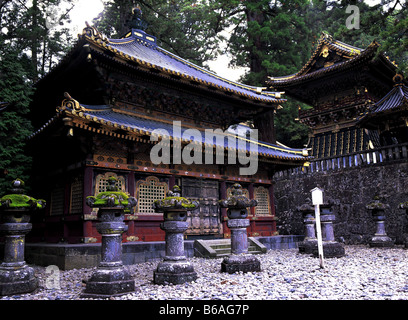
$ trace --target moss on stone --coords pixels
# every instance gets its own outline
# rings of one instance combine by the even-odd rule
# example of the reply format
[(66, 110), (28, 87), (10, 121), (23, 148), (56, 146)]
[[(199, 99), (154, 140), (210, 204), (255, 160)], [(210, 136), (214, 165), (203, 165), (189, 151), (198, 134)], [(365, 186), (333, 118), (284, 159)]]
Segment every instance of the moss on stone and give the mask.
[(87, 197), (87, 199), (94, 200), (92, 205), (96, 207), (100, 206), (104, 206), (108, 205), (109, 198), (113, 198), (114, 199), (114, 203), (115, 207), (117, 205), (128, 206), (128, 201), (129, 195), (123, 192), (119, 191), (106, 191), (98, 194), (96, 197), (92, 196)]
[(35, 207), (40, 209), (44, 207), (45, 201), (40, 199), (38, 200), (29, 196), (21, 194), (10, 194), (3, 196), (0, 200), (0, 207), (18, 208), (31, 207)]

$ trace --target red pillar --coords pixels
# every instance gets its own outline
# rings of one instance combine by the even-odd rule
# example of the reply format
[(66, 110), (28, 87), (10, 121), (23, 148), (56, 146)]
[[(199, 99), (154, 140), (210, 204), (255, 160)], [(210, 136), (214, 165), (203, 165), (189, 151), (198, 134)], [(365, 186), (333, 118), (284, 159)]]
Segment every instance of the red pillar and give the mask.
[[(226, 236), (226, 234), (230, 234), (230, 232), (227, 226), (227, 223), (225, 219), (227, 218), (227, 208), (220, 208), (221, 212), (221, 220), (223, 227), (224, 239)], [(226, 181), (221, 181), (220, 184), (220, 198), (223, 199), (227, 199), (227, 192)]]
[[(132, 218), (125, 219), (125, 223), (127, 224), (128, 228), (127, 232), (123, 233), (123, 237), (122, 241), (127, 241), (128, 236), (129, 237), (134, 237), (136, 236), (135, 231), (135, 222)], [(133, 171), (128, 172), (128, 185), (127, 192), (132, 196), (136, 197), (136, 192), (135, 175)], [(130, 215), (131, 218), (134, 215)], [(133, 209), (136, 210), (136, 208)]]
[(169, 190), (172, 190), (173, 186), (174, 187), (176, 179), (174, 174), (170, 176), (169, 181)]
[[(274, 194), (274, 183), (273, 181), (269, 187), (269, 196), (270, 208), (272, 216), (275, 217), (276, 211), (275, 212)], [(276, 231), (276, 220), (273, 220), (272, 227), (272, 232), (275, 233)]]
[(135, 193), (135, 176), (133, 171), (132, 171), (128, 173), (128, 189), (127, 191), (130, 195), (131, 196), (135, 197), (136, 196)]
[[(86, 203), (86, 197), (94, 195), (93, 194), (93, 174), (94, 169), (91, 167), (85, 167), (84, 171), (83, 190), (83, 216), (91, 214), (92, 210)], [(92, 220), (88, 220), (84, 219), (83, 230), (83, 235), (84, 239), (92, 237)]]
[[(248, 187), (249, 197), (249, 199), (254, 199), (254, 184), (252, 183), (250, 183)], [(255, 207), (250, 207), (250, 213), (253, 217), (255, 214)]]

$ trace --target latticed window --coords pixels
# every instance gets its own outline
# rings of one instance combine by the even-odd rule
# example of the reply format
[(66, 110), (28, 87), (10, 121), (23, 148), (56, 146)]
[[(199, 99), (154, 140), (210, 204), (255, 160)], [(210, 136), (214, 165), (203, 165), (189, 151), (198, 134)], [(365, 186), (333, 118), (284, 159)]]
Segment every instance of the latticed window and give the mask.
[(270, 207), (269, 194), (268, 190), (264, 187), (258, 187), (254, 188), (254, 197), (257, 201), (258, 203), (256, 207), (255, 208), (255, 214), (258, 215), (270, 215)]
[(166, 195), (168, 187), (166, 182), (160, 182), (158, 178), (153, 176), (149, 176), (145, 180), (141, 180), (137, 182), (136, 189), (136, 197), (138, 201), (137, 206), (137, 213), (144, 213), (155, 214), (154, 210), (152, 207), (153, 201), (159, 199), (163, 199)]
[(126, 188), (125, 179), (123, 176), (119, 176), (116, 174), (112, 172), (108, 172), (104, 174), (100, 174), (96, 176), (95, 192), (95, 196), (101, 192), (103, 192), (107, 191), (108, 181), (109, 177), (113, 176), (113, 177), (117, 178), (116, 186), (117, 186), (120, 191), (126, 192)]
[(71, 184), (71, 193), (70, 212), (72, 214), (81, 214), (83, 209), (83, 178), (84, 177), (80, 176), (75, 178)]
[(64, 187), (59, 185), (58, 185), (53, 188), (53, 189), (51, 194), (50, 215), (62, 215), (64, 210)]

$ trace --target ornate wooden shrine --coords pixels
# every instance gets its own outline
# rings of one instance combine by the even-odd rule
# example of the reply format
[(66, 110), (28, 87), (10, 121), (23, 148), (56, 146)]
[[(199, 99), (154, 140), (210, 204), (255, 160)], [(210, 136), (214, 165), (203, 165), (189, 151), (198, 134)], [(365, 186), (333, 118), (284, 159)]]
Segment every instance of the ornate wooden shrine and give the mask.
[(311, 150), (310, 154), (316, 158), (322, 158), (342, 155), (369, 149), (379, 144), (377, 131), (365, 130), (356, 126), (358, 116), (369, 109), (374, 103), (378, 101), (392, 88), (394, 75), (396, 71), (396, 63), (392, 62), (381, 52), (377, 55), (379, 44), (374, 41), (365, 49), (355, 47), (333, 39), (329, 34), (322, 33), (315, 51), (308, 61), (297, 73), (282, 77), (270, 77), (268, 84), (272, 90), (279, 90), (294, 98), (311, 106), (310, 110), (299, 110), (299, 121), (307, 125), (311, 130), (308, 146)]
[(395, 84), (391, 90), (380, 100), (372, 106), (358, 118), (360, 126), (377, 132), (378, 133), (381, 146), (393, 145), (408, 142), (408, 88), (404, 82), (404, 77), (400, 74), (396, 74), (393, 79)]
[[(182, 187), (182, 196), (200, 202), (200, 208), (188, 215), (189, 227), (186, 238), (229, 237), (230, 233), (226, 224), (226, 210), (218, 208), (218, 199), (225, 199), (233, 183), (240, 182), (249, 197), (258, 200), (258, 207), (251, 208), (249, 236), (269, 236), (277, 234), (272, 179), (274, 172), (293, 166), (301, 166), (308, 158), (306, 150), (287, 148), (274, 144), (273, 122), (267, 123), (266, 119), (273, 119), (274, 110), (285, 101), (279, 94), (224, 79), (161, 48), (154, 37), (138, 29), (133, 29), (121, 39), (106, 39), (93, 27), (88, 25), (68, 55), (37, 84), (32, 106), (33, 123), (37, 129), (30, 138), (30, 147), (33, 157), (33, 191), (48, 201), (45, 216), (33, 218), (34, 227), (29, 240), (34, 241), (79, 243), (100, 242), (100, 236), (95, 228), (96, 211), (84, 205), (86, 197), (105, 191), (109, 176), (116, 176), (118, 188), (137, 198), (138, 202), (134, 212), (127, 212), (125, 220), (129, 230), (123, 235), (123, 242), (164, 240), (164, 233), (159, 226), (163, 218), (161, 214), (155, 213), (152, 207), (153, 200), (165, 197), (167, 191), (176, 184)], [(222, 146), (179, 136), (172, 129), (173, 121), (180, 121), (182, 134), (188, 129), (221, 129), (251, 118), (260, 128), (259, 133), (266, 141), (252, 141), (257, 144), (258, 169), (256, 174), (247, 177), (239, 174), (240, 164), (202, 164), (178, 162), (155, 164), (150, 160), (150, 150), (158, 143), (156, 129), (165, 129), (169, 133), (171, 146), (179, 144), (183, 147), (191, 143), (214, 146), (213, 157), (218, 151), (226, 159), (231, 148), (223, 142)], [(249, 145), (247, 137), (240, 137), (245, 145)], [(244, 152), (249, 156), (250, 148)]]

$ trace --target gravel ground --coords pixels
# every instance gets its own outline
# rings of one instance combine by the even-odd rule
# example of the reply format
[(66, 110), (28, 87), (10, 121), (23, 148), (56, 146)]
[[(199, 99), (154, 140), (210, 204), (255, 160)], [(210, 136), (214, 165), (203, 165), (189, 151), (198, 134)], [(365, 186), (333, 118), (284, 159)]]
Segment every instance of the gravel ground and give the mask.
[[(153, 271), (160, 260), (130, 266), (126, 266), (134, 276), (138, 292), (109, 299), (114, 300), (244, 300), (298, 300), (302, 299), (311, 300), (408, 300), (408, 250), (399, 247), (388, 249), (369, 248), (365, 246), (346, 246), (346, 256), (341, 258), (325, 259), (325, 269), (319, 269), (319, 260), (308, 255), (299, 254), (297, 249), (277, 250), (271, 250), (266, 254), (256, 256), (261, 262), (262, 271), (257, 273), (240, 273), (232, 274), (220, 273), (220, 267), (222, 259), (210, 259), (194, 258), (190, 259), (199, 278), (194, 282), (181, 285), (153, 285)], [(60, 289), (46, 289), (46, 280), (49, 275), (44, 267), (33, 266), (40, 281), (39, 289), (35, 293), (1, 297), (1, 300), (78, 300), (80, 294), (85, 286), (85, 281), (92, 273), (94, 268), (60, 271)]]

